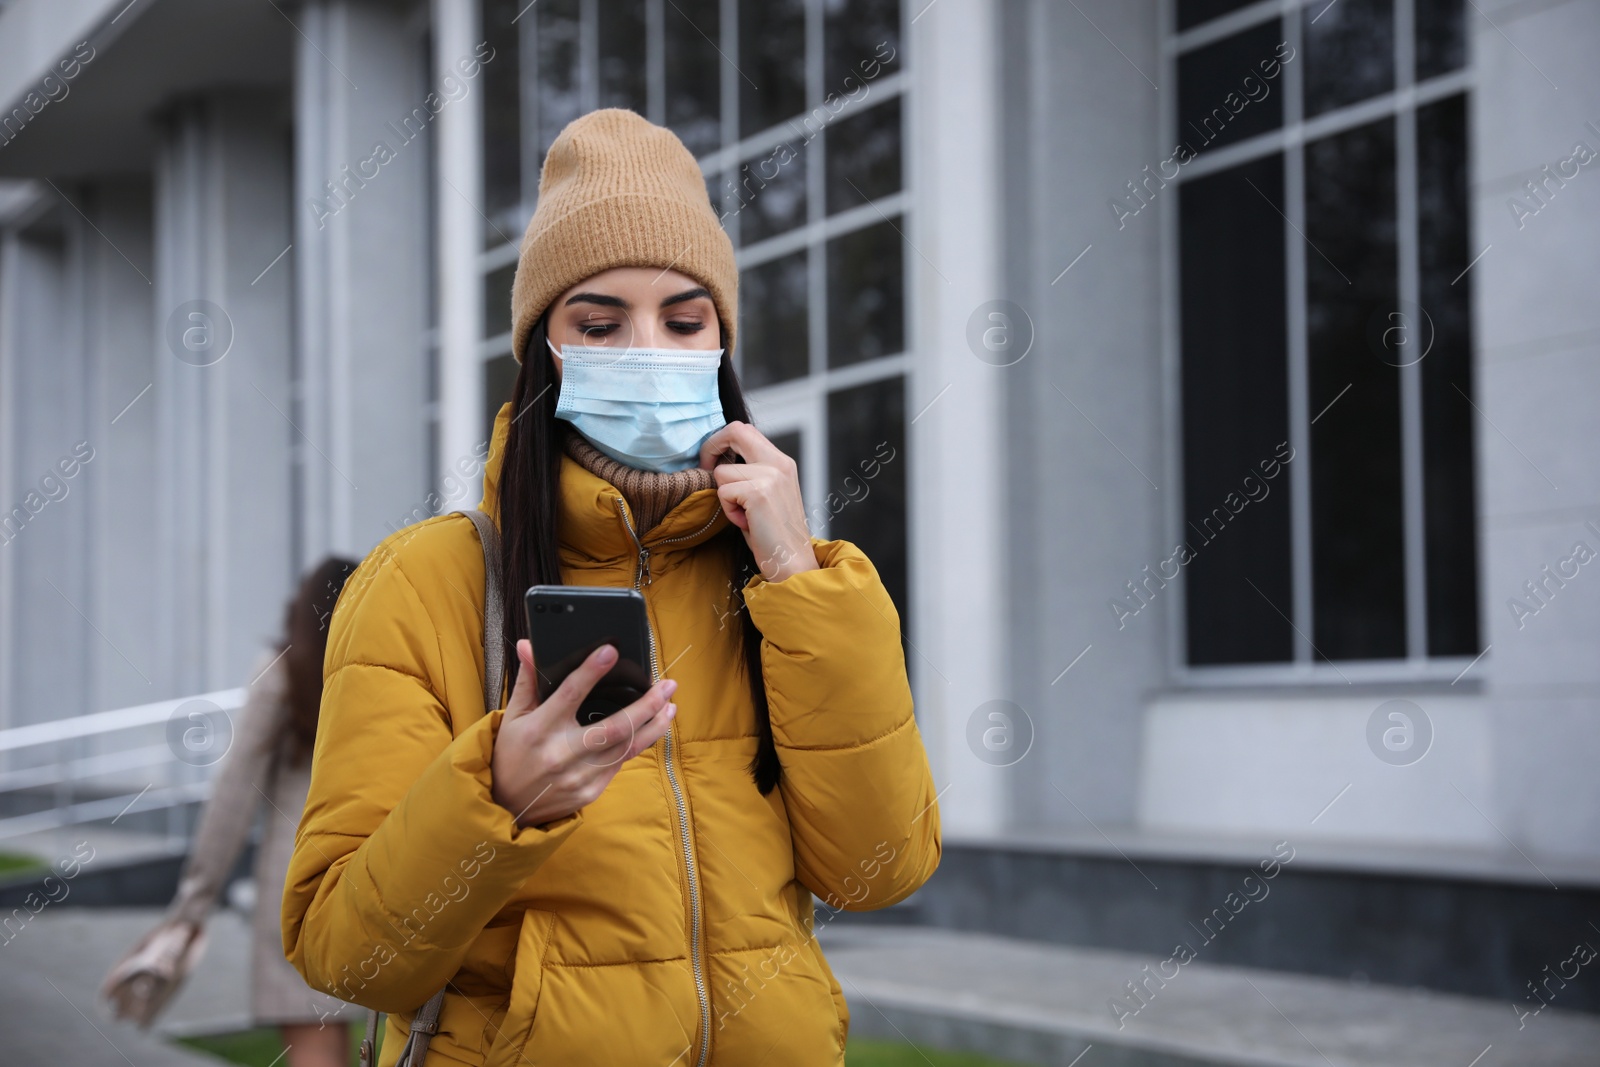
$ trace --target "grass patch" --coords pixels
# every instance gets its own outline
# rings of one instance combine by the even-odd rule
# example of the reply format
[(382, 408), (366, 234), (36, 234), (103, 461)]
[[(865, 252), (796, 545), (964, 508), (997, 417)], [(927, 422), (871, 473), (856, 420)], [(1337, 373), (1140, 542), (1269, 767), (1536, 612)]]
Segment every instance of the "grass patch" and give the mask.
[(1019, 1067), (1009, 1061), (1004, 1061), (973, 1053), (943, 1051), (899, 1042), (859, 1039), (852, 1039), (847, 1043), (846, 1058), (847, 1067), (927, 1067), (931, 1064), (935, 1067)]
[(8, 879), (18, 877), (34, 871), (44, 871), (49, 866), (35, 856), (4, 852), (0, 852), (0, 879)]
[[(943, 1051), (897, 1042), (854, 1039), (847, 1044), (847, 1067), (941, 1067), (1018, 1067), (1008, 1061), (997, 1060), (979, 1054)], [(181, 1039), (178, 1043), (245, 1067), (271, 1067), (275, 1063), (282, 1063), (283, 1046), (278, 1030), (272, 1026), (238, 1032)], [(356, 1064), (362, 1031), (360, 1025), (352, 1024), (349, 1063)]]
[[(177, 1043), (245, 1067), (282, 1067), (284, 1047), (277, 1027), (261, 1027), (250, 1030), (180, 1039)], [(364, 1023), (350, 1024), (351, 1039), (348, 1063), (355, 1064), (358, 1060), (360, 1042), (364, 1033)], [(378, 1042), (380, 1051), (382, 1044), (382, 1028), (380, 1027)]]

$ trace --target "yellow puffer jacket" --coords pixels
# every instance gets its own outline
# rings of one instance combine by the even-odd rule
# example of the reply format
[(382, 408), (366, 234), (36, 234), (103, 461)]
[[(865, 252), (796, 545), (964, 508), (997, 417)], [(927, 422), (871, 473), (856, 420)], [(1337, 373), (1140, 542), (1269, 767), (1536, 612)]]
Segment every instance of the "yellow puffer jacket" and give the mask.
[[(491, 795), (491, 754), (503, 711), (482, 711), (482, 552), (469, 519), (453, 514), (430, 518), (388, 536), (349, 579), (332, 619), (311, 784), (281, 905), (284, 953), (315, 989), (390, 1013), (381, 1065), (394, 1063), (412, 1012), (449, 981), (429, 1065), (839, 1065), (850, 1018), (842, 991), (814, 938), (812, 894), (848, 910), (875, 910), (906, 898), (931, 876), (942, 852), (935, 789), (913, 711), (895, 608), (870, 561), (849, 541), (812, 539), (821, 567), (772, 584), (756, 575), (746, 587), (747, 609), (763, 633), (762, 664), (783, 781), (763, 798), (747, 773), (758, 743), (736, 620), (722, 617), (729, 581), (719, 553), (695, 550), (728, 523), (713, 488), (694, 492), (636, 545), (619, 490), (564, 455), (561, 468), (563, 582), (578, 585), (638, 586), (645, 598), (663, 675), (678, 680), (678, 715), (665, 739), (624, 765), (597, 801), (542, 828), (520, 828)], [(483, 509), (498, 520), (497, 482), (509, 421), (509, 403), (497, 415), (484, 477)]]

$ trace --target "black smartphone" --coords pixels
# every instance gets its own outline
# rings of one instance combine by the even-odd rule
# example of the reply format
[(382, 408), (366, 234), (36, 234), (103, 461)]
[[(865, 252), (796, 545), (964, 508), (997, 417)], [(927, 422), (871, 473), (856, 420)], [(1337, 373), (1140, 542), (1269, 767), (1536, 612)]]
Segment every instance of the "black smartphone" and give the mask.
[(643, 697), (652, 683), (649, 625), (643, 595), (630, 588), (591, 586), (534, 585), (525, 595), (528, 628), (537, 675), (537, 690), (541, 704), (599, 645), (610, 643), (618, 649), (618, 659), (608, 673), (593, 687), (576, 714), (579, 723), (586, 726), (599, 721)]

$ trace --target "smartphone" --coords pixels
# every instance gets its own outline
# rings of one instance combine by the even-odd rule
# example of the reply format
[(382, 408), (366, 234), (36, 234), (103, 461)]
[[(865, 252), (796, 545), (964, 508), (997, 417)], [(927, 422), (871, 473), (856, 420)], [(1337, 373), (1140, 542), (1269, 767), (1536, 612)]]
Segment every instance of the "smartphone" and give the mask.
[(631, 588), (589, 586), (534, 585), (524, 595), (528, 627), (537, 676), (537, 690), (541, 704), (599, 645), (610, 643), (618, 649), (618, 659), (608, 673), (597, 682), (577, 711), (577, 722), (586, 726), (599, 721), (643, 697), (652, 684), (649, 626), (643, 595)]

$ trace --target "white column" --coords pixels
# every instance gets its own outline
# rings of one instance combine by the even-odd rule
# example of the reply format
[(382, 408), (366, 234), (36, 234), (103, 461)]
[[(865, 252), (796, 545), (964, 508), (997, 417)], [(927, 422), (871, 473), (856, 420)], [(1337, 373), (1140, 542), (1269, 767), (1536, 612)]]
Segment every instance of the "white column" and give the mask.
[(82, 205), (90, 220), (79, 220), (89, 415), (86, 440), (94, 455), (77, 479), (85, 507), (78, 519), (88, 525), (89, 543), (84, 568), (90, 584), (88, 602), (98, 633), (89, 633), (91, 675), (86, 712), (129, 706), (163, 696), (164, 670), (150, 610), (162, 597), (157, 568), (149, 565), (163, 553), (151, 503), (161, 497), (157, 443), (156, 361), (173, 359), (164, 346), (157, 348), (152, 259), (152, 187), (147, 178), (97, 182)]
[(171, 684), (180, 694), (238, 684), (266, 638), (280, 630), (283, 602), (292, 588), (290, 450), (296, 431), (289, 392), (291, 315), (288, 271), (266, 269), (289, 243), (289, 138), (276, 100), (268, 95), (223, 94), (181, 103), (170, 110), (156, 164), (154, 399), (158, 421), (161, 603), (156, 616)]
[(56, 466), (85, 435), (84, 375), (77, 285), (71, 267), (75, 227), (64, 217), (73, 210), (59, 203), (7, 238), (0, 263), (0, 313), (0, 358), (4, 391), (4, 497), (0, 497), (0, 552), (5, 559), (3, 612), (8, 616), (6, 715), (8, 725), (34, 723), (82, 711), (88, 671), (60, 674), (61, 648), (76, 647), (91, 652), (84, 617), (90, 610), (83, 565), (86, 523), (81, 487), (62, 477)]
[[(439, 365), (437, 470), (449, 471), (459, 458), (471, 456), (482, 440), (483, 376), (478, 344), (483, 330), (478, 254), (482, 245), (480, 93), (472, 92), (457, 106), (445, 109), (437, 120), (435, 169), (437, 177), (437, 268)], [(473, 51), (481, 39), (477, 4), (471, 0), (433, 0), (435, 69), (446, 69)], [(476, 506), (478, 493), (469, 493), (468, 503)]]
[(466, 102), (455, 100), (438, 109), (441, 88), (427, 77), (422, 39), (414, 19), (390, 3), (331, 1), (306, 4), (300, 12), (295, 81), (294, 267), (297, 297), (297, 397), (303, 418), (297, 464), (301, 487), (299, 567), (308, 568), (330, 551), (359, 558), (421, 504), (426, 494), (427, 448), (428, 155), (436, 126)]
[(1596, 716), (1600, 706), (1600, 560), (1600, 466), (1593, 463), (1600, 441), (1593, 400), (1600, 390), (1600, 315), (1593, 284), (1600, 271), (1600, 167), (1590, 161), (1600, 149), (1600, 68), (1592, 60), (1600, 38), (1600, 10), (1593, 4), (1537, 5), (1485, 3), (1483, 17), (1468, 8), (1476, 86), (1469, 96), (1472, 257), (1480, 257), (1458, 284), (1472, 287), (1476, 356), (1473, 389), (1478, 486), (1481, 631), (1488, 650), (1458, 687), (1482, 680), (1493, 714), (1492, 783), (1466, 792), (1506, 836), (1529, 852), (1600, 857), (1600, 826), (1591, 815), (1600, 801), (1600, 782), (1593, 773)]
[[(0, 427), (13, 427), (17, 400), (14, 382), (17, 360), (16, 324), (22, 295), (17, 288), (20, 263), (20, 237), (8, 228), (0, 230)], [(16, 623), (11, 605), (15, 604), (16, 563), (14, 555), (0, 546), (0, 729), (20, 725), (13, 689)], [(14, 472), (16, 446), (14, 432), (0, 432), (0, 522), (15, 505), (17, 479)]]
[[(0, 234), (0, 520), (7, 524), (0, 536), (0, 728), (132, 704), (166, 694), (158, 628), (150, 624), (161, 592), (152, 561), (158, 554), (152, 502), (158, 495), (151, 382), (150, 187), (145, 181), (62, 186), (71, 203), (47, 187)], [(145, 406), (113, 425), (113, 418), (143, 390)], [(62, 672), (66, 648), (74, 669)]]
[(978, 359), (966, 342), (968, 319), (980, 305), (1001, 295), (1000, 248), (998, 5), (994, 0), (968, 0), (924, 9), (909, 27), (906, 61), (910, 76), (908, 185), (914, 202), (907, 247), (914, 370), (911, 374), (908, 437), (913, 506), (909, 526), (915, 649), (910, 663), (919, 703), (919, 715), (938, 787), (943, 828), (968, 834), (998, 829), (1006, 820), (1009, 769), (983, 763), (967, 744), (968, 721), (983, 703), (1008, 696), (1001, 673), (1005, 622), (1002, 493), (1006, 473), (1000, 449), (1002, 369)]

